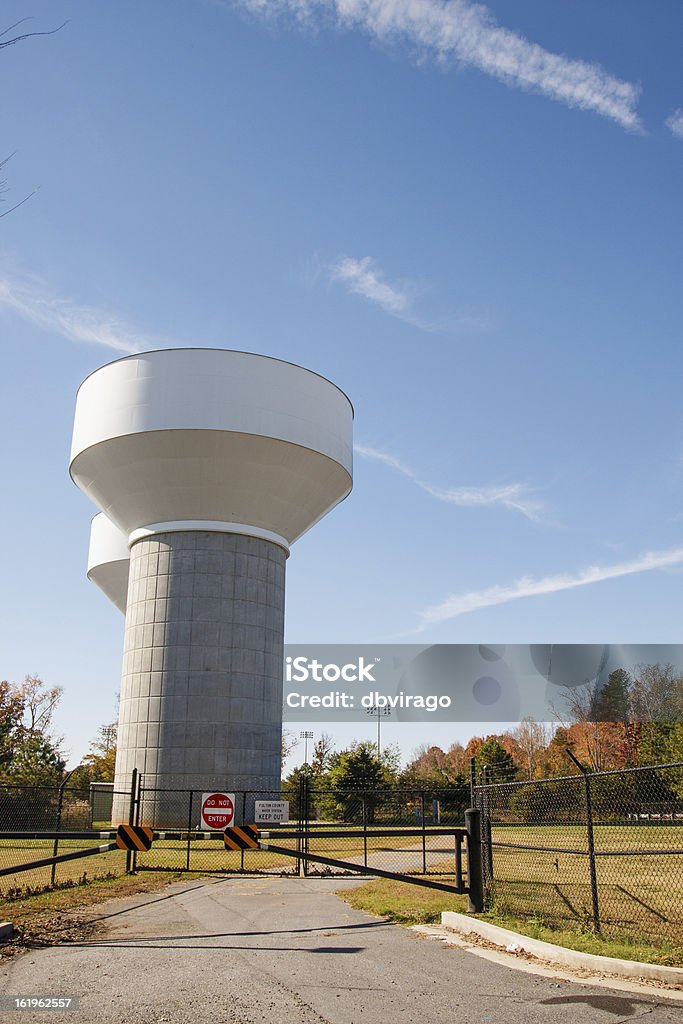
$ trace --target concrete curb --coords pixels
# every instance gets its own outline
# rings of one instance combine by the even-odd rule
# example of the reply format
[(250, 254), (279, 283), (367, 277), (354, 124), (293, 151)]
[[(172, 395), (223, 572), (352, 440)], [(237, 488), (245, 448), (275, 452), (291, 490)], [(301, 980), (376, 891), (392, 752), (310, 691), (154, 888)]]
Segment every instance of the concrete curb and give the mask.
[(512, 952), (523, 951), (544, 961), (629, 978), (643, 978), (660, 981), (670, 985), (683, 986), (683, 969), (614, 958), (577, 951), (532, 938), (487, 922), (452, 911), (446, 911), (441, 914), (442, 926), (464, 935), (474, 934), (504, 949), (510, 946), (516, 947)]
[(4, 942), (10, 940), (13, 936), (13, 924), (10, 922), (4, 922), (0, 924), (0, 942)]

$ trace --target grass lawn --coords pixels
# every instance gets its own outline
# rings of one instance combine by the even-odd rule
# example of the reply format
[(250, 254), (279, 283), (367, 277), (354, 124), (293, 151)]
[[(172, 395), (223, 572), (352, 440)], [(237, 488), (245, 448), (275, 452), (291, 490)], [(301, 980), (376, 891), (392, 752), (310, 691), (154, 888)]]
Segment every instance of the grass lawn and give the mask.
[[(683, 849), (683, 829), (679, 826), (635, 826), (596, 826), (595, 831), (596, 867), (601, 930), (616, 939), (649, 943), (665, 939), (683, 946), (683, 854), (657, 852)], [(513, 849), (502, 844), (553, 846), (560, 850), (587, 849), (585, 827), (506, 826), (493, 829), (493, 904), (498, 915), (533, 919), (571, 930), (592, 931), (593, 915), (588, 854)], [(618, 856), (604, 856), (605, 851), (618, 852)]]
[[(439, 923), (442, 910), (466, 913), (466, 897), (454, 896), (392, 880), (376, 879), (355, 888), (342, 890), (337, 894), (353, 907), (404, 925)], [(683, 967), (683, 946), (667, 942), (653, 942), (624, 939), (618, 940), (596, 936), (592, 933), (563, 927), (552, 927), (540, 920), (489, 913), (480, 915), (477, 919), (491, 922), (534, 938), (590, 953), (670, 966)]]

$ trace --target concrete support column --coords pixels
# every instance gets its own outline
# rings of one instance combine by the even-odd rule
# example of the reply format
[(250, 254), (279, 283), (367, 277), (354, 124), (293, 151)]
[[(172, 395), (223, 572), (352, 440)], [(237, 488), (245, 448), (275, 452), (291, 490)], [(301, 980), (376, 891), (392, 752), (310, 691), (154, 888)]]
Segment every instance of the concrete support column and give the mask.
[[(255, 790), (270, 794), (280, 791), (280, 767), (284, 614), (285, 549), (269, 541), (231, 533), (192, 530), (157, 534), (137, 540), (132, 546), (125, 632), (115, 791), (126, 791), (134, 766), (144, 777), (146, 787), (185, 790)], [(169, 792), (144, 803), (143, 822), (160, 826), (187, 825), (187, 797)], [(113, 820), (127, 820), (128, 799), (114, 797)]]

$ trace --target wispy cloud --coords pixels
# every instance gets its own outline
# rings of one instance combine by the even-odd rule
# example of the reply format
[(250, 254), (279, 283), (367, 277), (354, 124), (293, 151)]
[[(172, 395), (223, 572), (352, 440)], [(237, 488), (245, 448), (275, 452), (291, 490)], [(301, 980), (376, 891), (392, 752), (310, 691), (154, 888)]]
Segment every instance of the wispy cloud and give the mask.
[(125, 324), (119, 317), (101, 309), (76, 304), (56, 295), (45, 282), (36, 277), (23, 277), (0, 268), (0, 310), (10, 311), (30, 323), (50, 333), (56, 334), (70, 341), (95, 344), (128, 354), (170, 343), (168, 339), (140, 332)]
[(667, 126), (675, 137), (683, 140), (683, 108), (677, 108), (665, 122)]
[(528, 488), (518, 483), (485, 487), (461, 487), (439, 488), (425, 481), (410, 467), (394, 456), (374, 447), (356, 443), (353, 451), (363, 458), (379, 462), (397, 471), (410, 480), (428, 494), (440, 501), (463, 507), (501, 506), (521, 513), (531, 520), (538, 520), (542, 509), (541, 502), (531, 497)]
[(414, 309), (414, 302), (417, 291), (414, 285), (407, 282), (389, 282), (384, 273), (372, 257), (367, 256), (361, 258), (343, 257), (329, 266), (329, 276), (332, 281), (341, 283), (353, 294), (358, 295), (377, 306), (385, 312), (419, 329), (431, 332), (436, 332), (466, 326), (476, 329), (481, 325), (476, 318), (468, 318), (449, 324), (431, 323), (419, 316)]
[(455, 62), (474, 67), (513, 87), (536, 92), (575, 108), (592, 111), (631, 131), (639, 131), (641, 126), (636, 107), (640, 93), (640, 86), (615, 77), (599, 65), (549, 51), (518, 33), (498, 25), (493, 14), (485, 5), (467, 0), (236, 0), (250, 9), (265, 14), (287, 11), (301, 21), (309, 21), (322, 14), (333, 14), (342, 25), (360, 28), (375, 38), (383, 41), (404, 40), (417, 49), (421, 58), (429, 57), (441, 63)]
[(345, 256), (324, 268), (326, 274), (331, 281), (340, 283), (353, 294), (358, 295), (375, 305), (388, 314), (424, 331), (432, 333), (479, 333), (490, 328), (491, 319), (485, 312), (465, 312), (436, 319), (424, 316), (417, 307), (420, 294), (425, 289), (410, 281), (389, 281), (375, 259), (369, 256), (359, 258)]
[(563, 574), (535, 579), (531, 577), (523, 577), (510, 584), (493, 586), (486, 589), (451, 596), (419, 613), (419, 623), (416, 632), (477, 610), (508, 603), (523, 598), (555, 593), (638, 573), (677, 566), (683, 563), (683, 546), (665, 551), (651, 552), (633, 560), (605, 566), (592, 566), (573, 574)]
[(410, 313), (411, 297), (407, 287), (390, 283), (385, 279), (381, 270), (371, 257), (356, 258), (344, 257), (330, 266), (330, 275), (333, 280), (342, 282), (353, 293), (359, 295), (376, 304), (386, 312), (402, 318)]

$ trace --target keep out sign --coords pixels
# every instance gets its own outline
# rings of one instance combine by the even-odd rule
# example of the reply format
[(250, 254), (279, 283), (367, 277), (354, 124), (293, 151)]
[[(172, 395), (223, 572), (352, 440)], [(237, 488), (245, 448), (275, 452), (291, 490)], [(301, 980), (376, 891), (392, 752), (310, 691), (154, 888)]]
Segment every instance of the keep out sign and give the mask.
[(212, 830), (221, 830), (234, 823), (235, 795), (223, 793), (203, 793), (202, 798), (200, 827)]

